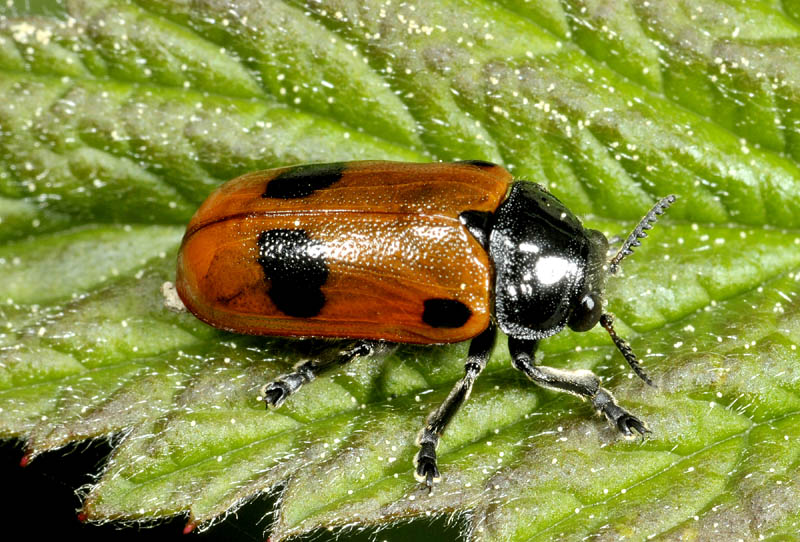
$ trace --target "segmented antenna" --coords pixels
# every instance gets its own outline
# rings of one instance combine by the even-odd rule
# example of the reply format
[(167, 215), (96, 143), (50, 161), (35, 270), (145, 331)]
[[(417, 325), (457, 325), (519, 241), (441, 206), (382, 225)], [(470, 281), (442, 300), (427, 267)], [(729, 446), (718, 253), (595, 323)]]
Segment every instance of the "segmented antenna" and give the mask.
[(600, 318), (599, 322), (607, 331), (615, 344), (633, 371), (646, 383), (651, 386), (655, 386), (642, 367), (640, 361), (633, 352), (628, 342), (618, 336), (613, 327), (613, 317), (609, 314), (605, 313)]
[(641, 245), (640, 239), (647, 237), (646, 230), (652, 229), (653, 225), (661, 214), (678, 198), (674, 195), (670, 195), (661, 199), (642, 219), (625, 241), (619, 251), (609, 263), (608, 274), (614, 274), (618, 271), (621, 260), (627, 256), (633, 253), (633, 249)]

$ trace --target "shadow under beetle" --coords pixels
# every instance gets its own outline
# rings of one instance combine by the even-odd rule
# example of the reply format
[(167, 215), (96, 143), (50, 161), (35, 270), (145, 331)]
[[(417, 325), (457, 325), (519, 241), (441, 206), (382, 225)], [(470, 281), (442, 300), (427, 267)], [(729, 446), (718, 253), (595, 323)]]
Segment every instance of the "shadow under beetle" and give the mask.
[(268, 406), (279, 407), (293, 393), (328, 369), (371, 354), (388, 343), (435, 344), (471, 340), (464, 375), (441, 405), (429, 415), (416, 443), (415, 476), (430, 488), (440, 479), (436, 458), (437, 443), (488, 361), (498, 328), (507, 335), (513, 365), (539, 386), (571, 393), (589, 400), (625, 437), (649, 432), (646, 424), (620, 406), (590, 370), (562, 370), (534, 363), (537, 342), (568, 327), (576, 331), (588, 331), (600, 322), (635, 373), (652, 386), (630, 346), (614, 332), (612, 316), (602, 311), (606, 276), (616, 272), (622, 259), (631, 253), (655, 221), (676, 198), (670, 195), (658, 201), (630, 234), (615, 257), (607, 262), (608, 240), (601, 232), (587, 228), (555, 197), (539, 184), (514, 180), (503, 167), (484, 161), (423, 164), (375, 161), (304, 165), (245, 174), (216, 189), (198, 210), (187, 227), (178, 259), (176, 287), (183, 304), (200, 319), (218, 328), (247, 334), (348, 339), (319, 357), (298, 364), (293, 371), (264, 386), (262, 394)]

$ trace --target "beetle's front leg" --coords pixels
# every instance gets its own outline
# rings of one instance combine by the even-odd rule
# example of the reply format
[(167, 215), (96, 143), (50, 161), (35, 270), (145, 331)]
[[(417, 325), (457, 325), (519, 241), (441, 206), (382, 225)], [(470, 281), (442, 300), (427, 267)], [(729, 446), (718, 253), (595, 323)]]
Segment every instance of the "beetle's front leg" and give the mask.
[(634, 435), (634, 431), (642, 435), (650, 432), (646, 424), (620, 406), (616, 401), (611, 392), (600, 386), (599, 378), (589, 370), (563, 370), (545, 366), (536, 365), (533, 358), (536, 349), (538, 345), (538, 341), (509, 338), (509, 348), (512, 358), (514, 367), (521, 371), (531, 380), (540, 386), (559, 391), (565, 391), (589, 400), (597, 411), (603, 414), (624, 436), (629, 437)]
[(436, 450), (440, 438), (452, 418), (470, 394), (475, 381), (484, 368), (487, 362), (496, 337), (496, 329), (494, 324), (490, 323), (489, 327), (472, 340), (465, 366), (465, 376), (457, 382), (444, 402), (434, 411), (429, 415), (425, 426), (418, 435), (417, 442), (420, 448), (414, 459), (415, 471), (415, 476), (418, 481), (426, 483), (430, 491), (434, 483), (441, 481), (437, 465)]
[(359, 357), (371, 355), (375, 348), (375, 344), (368, 341), (349, 342), (344, 348), (336, 347), (318, 358), (302, 362), (295, 366), (294, 371), (281, 376), (261, 389), (261, 394), (268, 407), (276, 408), (282, 405), (288, 397), (325, 371), (339, 365), (343, 365)]

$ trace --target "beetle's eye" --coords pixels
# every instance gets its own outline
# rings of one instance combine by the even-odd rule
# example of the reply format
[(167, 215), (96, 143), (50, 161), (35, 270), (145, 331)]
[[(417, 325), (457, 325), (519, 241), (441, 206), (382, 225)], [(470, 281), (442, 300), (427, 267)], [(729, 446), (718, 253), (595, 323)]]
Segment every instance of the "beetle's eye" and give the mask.
[(581, 332), (590, 330), (596, 325), (600, 318), (602, 313), (602, 304), (600, 298), (593, 293), (588, 293), (582, 297), (580, 301), (573, 311), (569, 319), (568, 324), (572, 330)]

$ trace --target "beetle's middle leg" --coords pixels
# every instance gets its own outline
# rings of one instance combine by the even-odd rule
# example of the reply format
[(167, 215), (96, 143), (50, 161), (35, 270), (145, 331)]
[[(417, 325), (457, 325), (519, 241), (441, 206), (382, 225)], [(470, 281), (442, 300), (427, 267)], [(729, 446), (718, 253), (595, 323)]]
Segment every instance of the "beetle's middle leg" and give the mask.
[(315, 359), (303, 361), (294, 367), (294, 371), (281, 376), (261, 389), (261, 394), (268, 407), (276, 408), (282, 405), (288, 397), (297, 391), (305, 384), (310, 382), (325, 371), (347, 363), (359, 357), (371, 355), (375, 349), (376, 344), (373, 342), (360, 340), (345, 343), (342, 348), (334, 348)]
[(429, 489), (440, 480), (440, 475), (437, 467), (436, 450), (440, 437), (455, 414), (470, 394), (475, 381), (484, 368), (487, 362), (496, 337), (496, 329), (494, 323), (490, 323), (488, 328), (472, 340), (465, 366), (465, 376), (457, 382), (444, 402), (428, 416), (426, 424), (419, 434), (416, 443), (421, 447), (414, 459), (415, 471), (415, 476), (418, 481), (425, 482)]
[(591, 401), (595, 409), (602, 414), (626, 437), (633, 436), (633, 431), (643, 435), (650, 432), (646, 424), (620, 406), (616, 401), (611, 392), (600, 386), (600, 380), (595, 374), (587, 370), (564, 370), (535, 364), (533, 357), (538, 344), (536, 340), (523, 340), (510, 338), (508, 343), (514, 367), (524, 373), (530, 380), (543, 387), (574, 394)]

